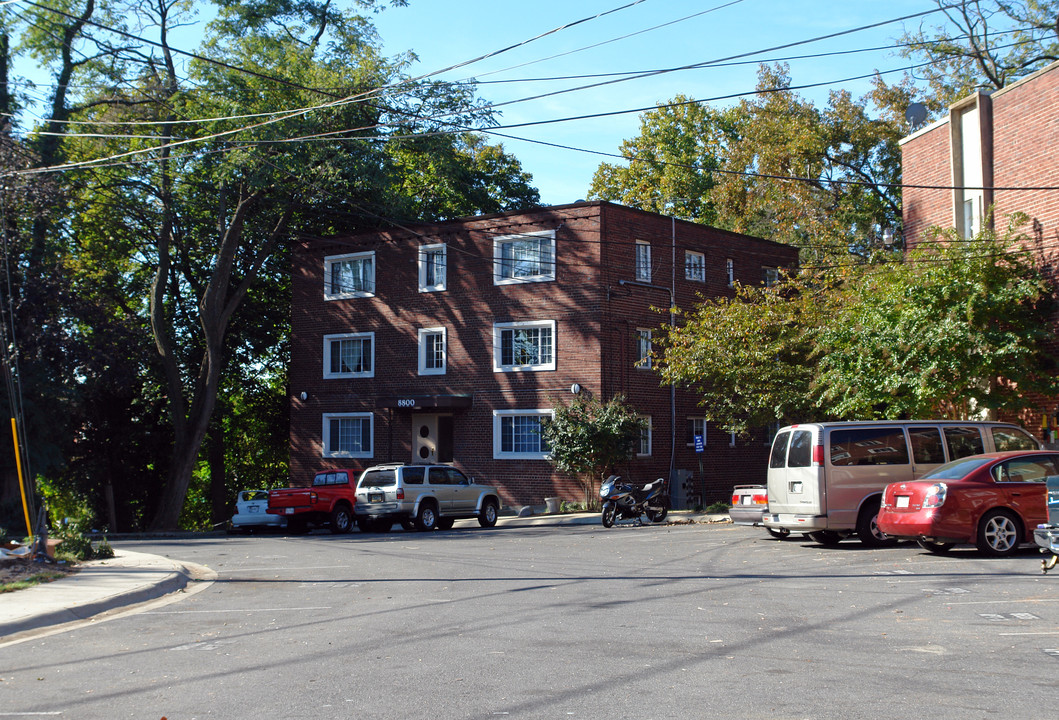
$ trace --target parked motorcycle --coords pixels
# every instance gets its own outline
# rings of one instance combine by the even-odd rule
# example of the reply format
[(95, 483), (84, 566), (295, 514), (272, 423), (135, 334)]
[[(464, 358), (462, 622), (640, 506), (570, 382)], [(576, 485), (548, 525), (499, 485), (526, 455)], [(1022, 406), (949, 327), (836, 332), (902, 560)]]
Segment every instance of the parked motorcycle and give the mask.
[(650, 522), (662, 522), (667, 516), (670, 503), (667, 488), (667, 483), (663, 477), (644, 486), (622, 481), (620, 476), (612, 475), (603, 482), (599, 494), (604, 503), (602, 509), (602, 525), (607, 528), (612, 527), (617, 519), (638, 519), (645, 514)]

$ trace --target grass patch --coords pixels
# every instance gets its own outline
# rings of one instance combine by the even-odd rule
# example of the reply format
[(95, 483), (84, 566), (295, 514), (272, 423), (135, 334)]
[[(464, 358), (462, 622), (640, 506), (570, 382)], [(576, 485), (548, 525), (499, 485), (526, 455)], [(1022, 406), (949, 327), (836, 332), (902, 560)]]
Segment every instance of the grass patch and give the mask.
[(0, 583), (0, 594), (29, 588), (38, 585), (54, 581), (66, 577), (69, 573), (49, 570), (41, 572), (16, 580), (10, 582)]

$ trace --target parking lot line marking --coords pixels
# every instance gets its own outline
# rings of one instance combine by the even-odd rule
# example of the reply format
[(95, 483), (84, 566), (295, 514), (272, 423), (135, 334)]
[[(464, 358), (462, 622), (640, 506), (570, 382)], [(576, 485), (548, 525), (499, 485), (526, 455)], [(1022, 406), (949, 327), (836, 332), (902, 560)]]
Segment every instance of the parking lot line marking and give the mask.
[(948, 604), (955, 606), (974, 605), (981, 605), (986, 604), (990, 605), (1003, 604), (1034, 603), (1050, 603), (1059, 602), (1059, 598), (1055, 599), (1038, 599), (1029, 598), (1025, 599), (1003, 599), (991, 600), (975, 601), (953, 602)]
[(1040, 632), (1015, 632), (997, 633), (1001, 636), (1050, 636), (1059, 635), (1059, 631), (1042, 631)]
[(211, 614), (234, 613), (261, 612), (294, 611), (317, 610), (330, 610), (334, 608), (328, 606), (310, 606), (306, 607), (272, 608), (221, 609), (223, 610), (192, 610), (170, 611), (149, 611), (141, 614)]

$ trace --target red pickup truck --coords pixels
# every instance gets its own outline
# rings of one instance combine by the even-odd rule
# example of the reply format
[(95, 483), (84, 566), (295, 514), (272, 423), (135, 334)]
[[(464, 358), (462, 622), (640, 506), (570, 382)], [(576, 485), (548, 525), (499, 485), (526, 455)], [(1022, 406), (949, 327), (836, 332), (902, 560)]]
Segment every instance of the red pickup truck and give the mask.
[(306, 532), (310, 526), (329, 525), (332, 533), (349, 533), (354, 525), (354, 508), (356, 501), (356, 486), (358, 471), (350, 469), (336, 469), (319, 472), (314, 478), (312, 486), (307, 488), (297, 487), (269, 491), (267, 512), (286, 517), (288, 530), (293, 533)]

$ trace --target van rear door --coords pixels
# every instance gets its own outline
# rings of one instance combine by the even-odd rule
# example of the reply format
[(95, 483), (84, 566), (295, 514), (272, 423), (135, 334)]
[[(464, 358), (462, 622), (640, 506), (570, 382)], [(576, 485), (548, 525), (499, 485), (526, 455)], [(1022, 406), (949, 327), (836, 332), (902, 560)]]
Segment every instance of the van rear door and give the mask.
[(794, 426), (790, 430), (778, 433), (773, 445), (768, 473), (768, 514), (776, 515), (816, 516), (826, 514), (825, 496), (822, 491), (822, 470), (818, 458), (814, 458), (814, 446), (818, 444), (817, 435), (820, 429), (815, 426)]

